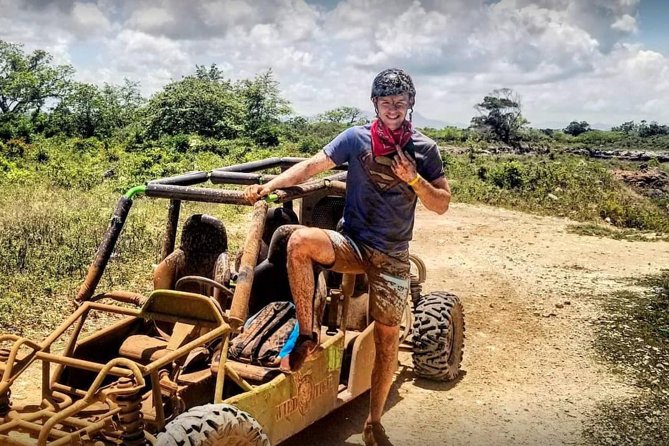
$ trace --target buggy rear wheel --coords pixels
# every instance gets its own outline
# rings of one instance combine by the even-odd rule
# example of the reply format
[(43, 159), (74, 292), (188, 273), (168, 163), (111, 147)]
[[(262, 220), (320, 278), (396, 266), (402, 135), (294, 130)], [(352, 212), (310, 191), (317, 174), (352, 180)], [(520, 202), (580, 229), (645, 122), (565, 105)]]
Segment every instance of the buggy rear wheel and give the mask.
[(233, 406), (226, 404), (209, 404), (195, 407), (177, 417), (166, 426), (166, 430), (158, 436), (156, 446), (270, 446), (270, 442), (259, 423), (247, 413)]
[(432, 292), (419, 298), (415, 303), (413, 330), (412, 334), (413, 350), (412, 358), (415, 372), (418, 376), (439, 381), (449, 381), (454, 379), (458, 376), (462, 359), (464, 346), (464, 334), (465, 328), (463, 307), (458, 296), (445, 292)]

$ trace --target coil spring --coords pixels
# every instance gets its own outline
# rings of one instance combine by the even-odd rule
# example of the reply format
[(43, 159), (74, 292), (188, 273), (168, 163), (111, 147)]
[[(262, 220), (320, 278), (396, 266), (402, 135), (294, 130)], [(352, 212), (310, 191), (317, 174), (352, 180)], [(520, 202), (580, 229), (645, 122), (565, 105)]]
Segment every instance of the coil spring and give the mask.
[[(143, 446), (147, 444), (144, 432), (144, 427), (143, 416), (141, 412), (141, 396), (139, 392), (126, 395), (118, 395), (114, 398), (120, 409), (119, 416), (119, 424), (123, 432), (122, 436), (123, 444), (129, 446)], [(124, 378), (119, 381), (118, 388), (123, 388), (132, 387), (134, 383), (131, 379)]]

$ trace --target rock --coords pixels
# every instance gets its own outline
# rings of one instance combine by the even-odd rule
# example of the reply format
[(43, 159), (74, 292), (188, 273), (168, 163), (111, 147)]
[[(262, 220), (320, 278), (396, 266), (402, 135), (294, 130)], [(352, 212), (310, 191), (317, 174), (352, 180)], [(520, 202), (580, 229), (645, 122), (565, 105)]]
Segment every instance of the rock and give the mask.
[(556, 303), (555, 306), (556, 308), (561, 309), (565, 306), (561, 303)]

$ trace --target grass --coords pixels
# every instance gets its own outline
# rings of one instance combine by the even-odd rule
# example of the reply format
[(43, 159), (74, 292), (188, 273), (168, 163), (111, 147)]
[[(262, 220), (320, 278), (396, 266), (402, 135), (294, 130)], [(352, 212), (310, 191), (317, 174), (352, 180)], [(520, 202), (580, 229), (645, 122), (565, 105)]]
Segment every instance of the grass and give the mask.
[(658, 234), (654, 232), (645, 231), (641, 231), (633, 229), (623, 229), (607, 227), (600, 224), (587, 223), (581, 224), (567, 225), (567, 232), (581, 235), (594, 236), (602, 238), (611, 238), (616, 240), (639, 241), (644, 241), (648, 242), (657, 241), (669, 241), (669, 234)]
[[(0, 329), (22, 335), (30, 334), (36, 330), (48, 331), (62, 319), (62, 309), (74, 295), (85, 274), (105, 230), (117, 197), (114, 193), (87, 194), (58, 187), (36, 187), (31, 190), (19, 189), (9, 195), (6, 190), (0, 201), (3, 212), (0, 217), (0, 266), (6, 279), (0, 284)], [(139, 212), (130, 216), (101, 286), (108, 289), (129, 286), (138, 280), (141, 271), (149, 271), (159, 249), (160, 230), (149, 212)]]
[(615, 370), (639, 389), (638, 396), (625, 401), (612, 401), (600, 405), (590, 424), (585, 430), (585, 437), (589, 444), (600, 445), (618, 444), (635, 445), (652, 445), (669, 444), (669, 270), (663, 270), (660, 274), (633, 280), (636, 285), (645, 287), (646, 291), (642, 293), (620, 292), (601, 298), (606, 316), (600, 319), (596, 333), (595, 348), (599, 356)]
[(666, 208), (651, 199), (640, 196), (614, 177), (603, 163), (571, 155), (559, 154), (535, 156), (500, 155), (494, 156), (474, 154), (466, 155), (453, 155), (446, 153), (443, 159), (455, 202), (481, 203), (541, 214), (566, 217), (583, 222), (598, 222), (608, 219), (615, 227), (669, 233), (669, 214)]
[[(40, 338), (57, 326), (70, 311), (72, 302), (98, 247), (118, 199), (128, 188), (154, 178), (195, 170), (204, 170), (272, 155), (261, 150), (254, 152), (242, 147), (227, 152), (225, 156), (199, 151), (181, 153), (169, 148), (151, 147), (139, 153), (128, 152), (102, 143), (52, 139), (39, 141), (22, 147), (23, 155), (4, 164), (5, 171), (0, 180), (0, 269), (4, 273), (0, 285), (0, 331)], [(134, 203), (110, 261), (98, 287), (98, 292), (123, 289), (146, 293), (151, 290), (153, 265), (159, 263), (168, 205), (167, 200), (137, 197)], [(210, 213), (225, 222), (229, 233), (229, 250), (234, 252), (239, 249), (245, 237), (243, 225), (246, 207), (213, 205), (198, 203), (183, 203), (180, 222), (193, 213)]]
[[(128, 146), (112, 141), (36, 137), (29, 143), (17, 140), (0, 148), (0, 268), (4, 273), (0, 285), (0, 331), (39, 336), (49, 332), (63, 317), (63, 309), (68, 307), (85, 275), (119, 196), (130, 187), (152, 179), (195, 170), (202, 170), (274, 156), (306, 156), (297, 142), (288, 142), (280, 148), (257, 148), (248, 140), (212, 141), (195, 138), (146, 142), (139, 146)], [(666, 233), (669, 225), (666, 209), (634, 193), (611, 175), (606, 164), (566, 155), (532, 156), (445, 155), (444, 164), (456, 201), (487, 204), (543, 214), (566, 216), (589, 224), (608, 217), (616, 227)], [(112, 259), (97, 290), (125, 289), (147, 293), (151, 287), (152, 268), (159, 260), (167, 207), (166, 200), (136, 199)], [(220, 217), (228, 226), (231, 252), (236, 252), (245, 238), (243, 222), (246, 207), (208, 205), (187, 203), (182, 210), (182, 222), (191, 213), (204, 212)], [(598, 232), (598, 237), (619, 234)], [(583, 231), (596, 234), (593, 227)]]

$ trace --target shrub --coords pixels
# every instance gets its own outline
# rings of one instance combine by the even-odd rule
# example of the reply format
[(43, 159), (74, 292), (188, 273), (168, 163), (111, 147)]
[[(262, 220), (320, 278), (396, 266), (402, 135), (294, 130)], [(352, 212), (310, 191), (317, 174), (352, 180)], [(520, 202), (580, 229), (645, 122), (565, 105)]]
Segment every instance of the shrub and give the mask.
[(484, 175), (484, 179), (488, 180), (498, 187), (505, 189), (518, 189), (523, 187), (527, 181), (526, 178), (525, 167), (518, 161), (508, 161), (500, 164), (493, 165), (488, 171), (487, 175)]
[(29, 151), (30, 147), (23, 139), (12, 138), (4, 144), (0, 145), (0, 154), (2, 154), (7, 158), (15, 158), (13, 159), (21, 158)]
[(530, 157), (508, 156), (494, 157), (478, 155), (472, 158), (466, 155), (446, 155), (444, 159), (444, 167), (451, 186), (454, 200), (462, 202), (478, 202), (530, 211), (570, 217), (582, 221), (594, 221), (609, 218), (615, 226), (665, 232), (669, 232), (669, 217), (661, 202), (637, 196), (626, 186), (614, 178), (601, 162), (584, 160), (574, 156), (554, 155), (555, 161), (545, 156)]

